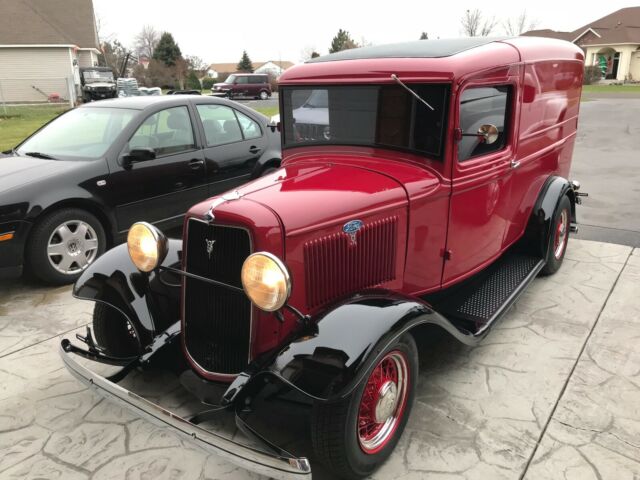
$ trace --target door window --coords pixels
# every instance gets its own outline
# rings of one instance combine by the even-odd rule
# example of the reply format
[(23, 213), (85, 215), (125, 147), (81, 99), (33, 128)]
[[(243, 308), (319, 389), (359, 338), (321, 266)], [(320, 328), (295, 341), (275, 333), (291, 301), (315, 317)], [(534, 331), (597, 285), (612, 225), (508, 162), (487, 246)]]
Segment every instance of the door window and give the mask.
[(189, 116), (188, 110), (186, 106), (181, 106), (160, 111), (150, 116), (145, 120), (132, 137), (129, 142), (129, 150), (140, 148), (153, 148), (157, 156), (161, 156), (174, 154), (194, 149), (195, 144), (192, 126)]
[(463, 134), (476, 134), (482, 125), (491, 124), (497, 127), (499, 134), (497, 141), (487, 145), (481, 137), (471, 136), (463, 136), (458, 145), (458, 160), (462, 162), (475, 157), (500, 150), (505, 147), (507, 131), (507, 118), (509, 87), (505, 86), (498, 86), (494, 87), (478, 87), (468, 88), (463, 91), (460, 101), (460, 124)]
[(260, 127), (257, 122), (256, 122), (247, 116), (236, 110), (236, 114), (245, 140), (255, 139), (261, 137), (262, 133)]
[(249, 77), (245, 76), (239, 76), (241, 77), (237, 77), (235, 83), (238, 84), (245, 84), (249, 83), (248, 81)]
[(211, 147), (229, 143), (243, 141), (242, 133), (233, 109), (222, 105), (197, 105), (197, 110), (203, 125), (207, 146)]

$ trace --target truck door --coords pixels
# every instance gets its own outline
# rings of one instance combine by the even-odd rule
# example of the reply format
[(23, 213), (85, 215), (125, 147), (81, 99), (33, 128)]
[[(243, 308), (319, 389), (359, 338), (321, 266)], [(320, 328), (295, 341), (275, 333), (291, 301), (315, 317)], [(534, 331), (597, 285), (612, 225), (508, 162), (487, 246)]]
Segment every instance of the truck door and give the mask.
[[(511, 164), (512, 150), (510, 108), (514, 96), (515, 86), (508, 84), (470, 85), (465, 87), (457, 97), (458, 137), (454, 150), (452, 193), (450, 203), (450, 216), (446, 250), (448, 259), (445, 263), (443, 274), (443, 285), (480, 270), (498, 256), (501, 252), (504, 234), (509, 223), (509, 204), (512, 170)], [(498, 132), (497, 140), (490, 144), (477, 134), (481, 125), (496, 125)]]

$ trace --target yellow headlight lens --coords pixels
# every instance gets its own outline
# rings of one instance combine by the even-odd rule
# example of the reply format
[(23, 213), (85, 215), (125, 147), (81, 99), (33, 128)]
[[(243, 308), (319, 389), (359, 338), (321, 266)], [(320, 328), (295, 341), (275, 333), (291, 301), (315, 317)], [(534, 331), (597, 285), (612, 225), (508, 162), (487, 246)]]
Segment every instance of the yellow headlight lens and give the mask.
[(167, 253), (167, 244), (166, 239), (162, 233), (156, 228), (145, 222), (138, 222), (133, 225), (129, 231), (127, 240), (128, 250), (131, 259), (137, 268), (143, 272), (150, 272), (160, 264), (164, 259)]
[(261, 252), (253, 254), (246, 259), (242, 267), (241, 278), (244, 289), (247, 295), (254, 304), (259, 308), (266, 311), (275, 311), (281, 308), (287, 300), (290, 294), (291, 289), (290, 276), (285, 266), (277, 257), (265, 252)]

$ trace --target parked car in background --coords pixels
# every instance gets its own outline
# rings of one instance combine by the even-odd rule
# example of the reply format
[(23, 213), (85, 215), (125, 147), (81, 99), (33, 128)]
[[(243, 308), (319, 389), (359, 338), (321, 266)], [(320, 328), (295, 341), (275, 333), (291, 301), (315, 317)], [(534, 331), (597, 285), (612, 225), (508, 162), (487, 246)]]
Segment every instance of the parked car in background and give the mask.
[(97, 67), (91, 67), (81, 68), (80, 73), (82, 93), (82, 98), (85, 103), (92, 101), (117, 97), (117, 89), (112, 70), (108, 67)]
[(25, 267), (35, 276), (52, 283), (70, 283), (109, 247), (123, 241), (132, 222), (143, 220), (167, 228), (179, 226), (185, 213), (192, 204), (241, 184), (279, 165), (281, 156), (279, 134), (267, 126), (268, 118), (253, 110), (231, 101), (201, 96), (177, 95), (113, 99), (84, 105), (60, 115), (0, 158), (0, 276), (18, 276)]
[(232, 74), (223, 82), (219, 83), (215, 83), (212, 89), (212, 94), (222, 94), (230, 98), (239, 97), (247, 97), (265, 100), (271, 97), (272, 92), (269, 80), (269, 76), (265, 74)]
[[(324, 463), (335, 478), (367, 478), (392, 454), (409, 419), (419, 379), (420, 338), (440, 328), (465, 345), (477, 345), (539, 274), (553, 275), (562, 265), (571, 231), (575, 231), (579, 183), (568, 180), (580, 109), (584, 54), (578, 46), (565, 41), (524, 37), (493, 39), (480, 37), (450, 40), (428, 40), (349, 50), (318, 58), (287, 70), (279, 80), (283, 162), (278, 171), (191, 207), (185, 219), (183, 242), (168, 241), (156, 227), (140, 222), (131, 228), (127, 246), (116, 247), (93, 264), (75, 284), (75, 296), (96, 302), (92, 332), (88, 331), (83, 348), (62, 340), (62, 358), (72, 373), (91, 387), (138, 413), (170, 426), (209, 451), (272, 478), (310, 478), (311, 470), (303, 442), (285, 437), (286, 450), (277, 446), (273, 438), (283, 439), (285, 422), (271, 421), (278, 435), (269, 436), (267, 414), (283, 410), (268, 405), (269, 399), (292, 402), (307, 408), (314, 458)], [(147, 365), (162, 348), (162, 367), (170, 366), (201, 404), (201, 411), (186, 419), (116, 384), (133, 367)], [(225, 409), (234, 414), (237, 427), (264, 447), (260, 450), (201, 426)], [(77, 360), (77, 355), (124, 368), (107, 380)], [(310, 123), (331, 128), (303, 135), (299, 129), (303, 109)], [(311, 112), (326, 109), (322, 119)]]

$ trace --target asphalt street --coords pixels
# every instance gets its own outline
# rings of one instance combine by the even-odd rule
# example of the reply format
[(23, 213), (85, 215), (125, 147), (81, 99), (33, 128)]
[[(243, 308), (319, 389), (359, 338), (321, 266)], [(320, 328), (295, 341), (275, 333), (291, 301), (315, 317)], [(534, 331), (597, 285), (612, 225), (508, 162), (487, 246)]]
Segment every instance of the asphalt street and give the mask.
[(578, 211), (579, 232), (577, 238), (624, 244), (636, 247), (640, 247), (640, 216), (637, 209), (640, 204), (640, 97), (606, 95), (604, 96), (587, 95), (581, 105), (578, 133), (573, 157), (571, 177), (581, 182), (583, 191), (589, 194)]

